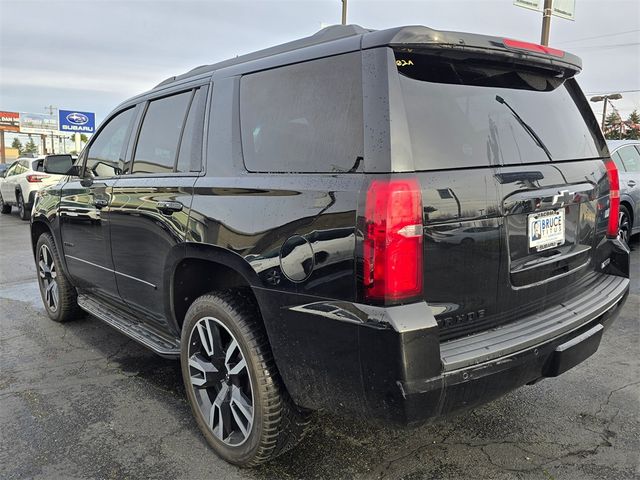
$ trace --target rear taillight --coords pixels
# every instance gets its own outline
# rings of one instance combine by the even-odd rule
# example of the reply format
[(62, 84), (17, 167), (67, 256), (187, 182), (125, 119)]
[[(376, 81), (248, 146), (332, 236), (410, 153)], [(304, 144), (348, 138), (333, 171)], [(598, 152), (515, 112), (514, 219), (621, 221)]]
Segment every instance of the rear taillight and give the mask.
[(546, 54), (562, 58), (565, 54), (565, 52), (561, 50), (552, 48), (538, 44), (518, 40), (508, 39), (503, 39), (503, 44), (508, 48), (530, 51), (532, 52)]
[(422, 204), (420, 186), (416, 179), (403, 179), (399, 180), (372, 180), (367, 192), (365, 209), (364, 268), (364, 296), (368, 299), (393, 301), (415, 297), (422, 293), (423, 260), (422, 247), (423, 230), (422, 219)]
[(49, 177), (49, 175), (33, 174), (29, 175), (27, 175), (26, 178), (27, 182), (32, 183), (37, 183), (42, 182), (42, 180)]
[(620, 197), (620, 191), (619, 176), (617, 167), (613, 160), (610, 159), (605, 161), (607, 176), (610, 188), (609, 214), (607, 230), (607, 236), (610, 238), (617, 238), (619, 227), (618, 223), (619, 221)]

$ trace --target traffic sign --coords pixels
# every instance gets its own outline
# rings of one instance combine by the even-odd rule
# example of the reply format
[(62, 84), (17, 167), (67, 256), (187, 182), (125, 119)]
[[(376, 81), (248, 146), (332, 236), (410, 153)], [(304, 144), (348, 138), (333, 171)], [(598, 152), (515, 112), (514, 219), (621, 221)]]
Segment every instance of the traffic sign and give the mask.
[[(575, 0), (553, 0), (551, 10), (552, 15), (570, 20), (575, 20)], [(517, 6), (537, 11), (542, 12), (544, 7), (544, 0), (514, 0), (513, 4)]]
[(91, 112), (85, 112), (66, 110), (59, 110), (59, 127), (60, 131), (70, 133), (94, 133), (95, 129), (95, 113)]

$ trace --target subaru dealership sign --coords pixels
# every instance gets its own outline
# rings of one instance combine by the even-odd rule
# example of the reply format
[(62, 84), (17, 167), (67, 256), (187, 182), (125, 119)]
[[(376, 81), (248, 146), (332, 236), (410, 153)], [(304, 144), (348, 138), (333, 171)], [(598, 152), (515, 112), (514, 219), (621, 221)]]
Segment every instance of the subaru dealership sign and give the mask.
[(59, 110), (59, 131), (71, 133), (94, 133), (95, 129), (95, 114), (91, 112), (85, 112), (65, 110)]

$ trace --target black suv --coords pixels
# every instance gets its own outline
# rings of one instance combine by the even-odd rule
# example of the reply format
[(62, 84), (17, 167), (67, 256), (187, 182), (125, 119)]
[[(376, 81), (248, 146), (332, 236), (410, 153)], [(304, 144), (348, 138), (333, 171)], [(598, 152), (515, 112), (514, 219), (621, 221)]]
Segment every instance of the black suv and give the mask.
[(561, 374), (597, 351), (603, 331), (623, 304), (629, 287), (629, 251), (617, 238), (618, 175), (592, 112), (573, 77), (580, 71), (580, 59), (562, 51), (520, 41), (411, 26), (378, 31), (349, 26), (327, 28), (308, 38), (191, 71), (164, 81), (151, 91), (126, 101), (110, 114), (62, 181), (38, 195), (30, 226), (43, 301), (51, 319), (65, 322), (83, 309), (165, 357), (180, 359), (187, 394), (199, 427), (218, 456), (241, 466), (257, 465), (292, 447), (305, 431), (311, 411), (321, 409), (408, 424), (489, 401), (517, 387)]

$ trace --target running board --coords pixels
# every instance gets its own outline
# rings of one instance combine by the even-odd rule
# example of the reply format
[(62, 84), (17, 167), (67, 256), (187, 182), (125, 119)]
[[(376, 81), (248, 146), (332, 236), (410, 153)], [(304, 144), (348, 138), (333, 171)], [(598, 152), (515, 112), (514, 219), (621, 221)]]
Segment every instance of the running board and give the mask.
[(108, 324), (127, 336), (163, 357), (172, 359), (179, 358), (180, 354), (180, 347), (179, 340), (164, 335), (140, 321), (132, 315), (119, 309), (115, 312), (113, 307), (107, 307), (102, 301), (91, 295), (85, 294), (79, 294), (77, 298), (77, 303), (83, 310)]

